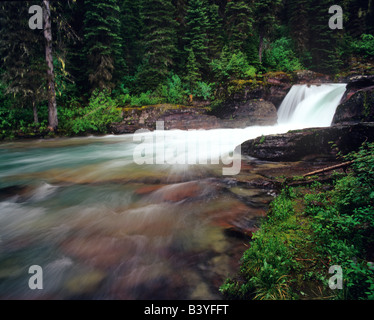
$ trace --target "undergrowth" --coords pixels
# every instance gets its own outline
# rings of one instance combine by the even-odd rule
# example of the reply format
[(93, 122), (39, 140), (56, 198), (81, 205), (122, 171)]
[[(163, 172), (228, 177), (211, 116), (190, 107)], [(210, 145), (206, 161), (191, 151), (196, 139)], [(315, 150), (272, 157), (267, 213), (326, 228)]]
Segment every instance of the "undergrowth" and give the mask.
[[(235, 278), (226, 280), (219, 290), (229, 299), (251, 299), (270, 300), (293, 299), (328, 299), (351, 300), (374, 299), (374, 267), (372, 262), (374, 258), (374, 143), (366, 143), (357, 151), (345, 156), (345, 160), (354, 160), (351, 169), (345, 176), (333, 173), (334, 181), (331, 189), (318, 182), (308, 187), (284, 188), (271, 204), (267, 218), (262, 222), (261, 227), (254, 235), (250, 247), (242, 256), (240, 271)], [(340, 266), (342, 271), (342, 289), (331, 290), (328, 280), (335, 275), (329, 273), (330, 266)]]

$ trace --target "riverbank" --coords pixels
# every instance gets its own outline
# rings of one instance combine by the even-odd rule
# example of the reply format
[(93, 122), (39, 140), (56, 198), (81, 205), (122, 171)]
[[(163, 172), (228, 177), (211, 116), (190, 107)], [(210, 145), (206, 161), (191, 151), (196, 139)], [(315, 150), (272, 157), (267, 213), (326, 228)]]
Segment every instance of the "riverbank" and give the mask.
[[(373, 236), (374, 226), (372, 200), (373, 195), (374, 165), (373, 159), (374, 143), (363, 145), (359, 152), (351, 154), (345, 158), (354, 161), (347, 172), (343, 171), (328, 173), (326, 181), (317, 181), (306, 187), (305, 182), (309, 179), (316, 179), (316, 177), (304, 178), (296, 177), (286, 180), (279, 194), (270, 205), (270, 209), (259, 230), (254, 233), (249, 248), (241, 258), (241, 267), (237, 277), (228, 280), (221, 286), (220, 291), (229, 299), (281, 300), (286, 299), (374, 299), (374, 270), (373, 266), (374, 254), (374, 240)], [(341, 271), (342, 278), (338, 279), (331, 274), (331, 267)], [(289, 186), (290, 182), (294, 183), (294, 187)], [(339, 291), (334, 285), (339, 286)], [(329, 282), (333, 278), (333, 284)]]

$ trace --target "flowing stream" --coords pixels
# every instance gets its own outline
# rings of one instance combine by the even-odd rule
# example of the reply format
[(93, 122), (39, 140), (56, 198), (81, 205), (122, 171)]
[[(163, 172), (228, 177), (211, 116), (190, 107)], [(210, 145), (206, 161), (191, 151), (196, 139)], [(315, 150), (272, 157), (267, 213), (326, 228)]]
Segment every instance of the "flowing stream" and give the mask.
[[(244, 163), (233, 150), (244, 141), (263, 135), (286, 132), (291, 129), (329, 126), (337, 106), (346, 89), (344, 84), (327, 84), (319, 86), (298, 85), (292, 88), (279, 109), (279, 125), (238, 129), (196, 130), (186, 131), (163, 131), (161, 126), (154, 132), (141, 132), (130, 135), (25, 141), (0, 144), (0, 299), (221, 299), (218, 289), (225, 279), (237, 271), (239, 258), (248, 245), (248, 240), (244, 235), (251, 232), (265, 212), (272, 197), (267, 190), (237, 188), (232, 182)], [(42, 271), (42, 289), (30, 289), (30, 282), (37, 282), (28, 268), (34, 265), (40, 266)]]

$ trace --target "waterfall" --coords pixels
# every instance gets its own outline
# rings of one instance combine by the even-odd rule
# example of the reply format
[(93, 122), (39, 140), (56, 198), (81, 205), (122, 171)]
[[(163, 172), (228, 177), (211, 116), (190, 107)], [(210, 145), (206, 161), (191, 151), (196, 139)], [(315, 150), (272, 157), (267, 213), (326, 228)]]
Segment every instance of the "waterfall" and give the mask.
[(346, 89), (346, 84), (324, 84), (322, 85), (294, 85), (283, 101), (278, 111), (278, 121), (279, 125), (288, 124), (292, 126), (297, 126), (301, 128), (314, 127), (323, 127), (330, 126), (334, 116), (337, 107)]
[[(217, 270), (223, 270), (222, 275), (233, 271), (227, 252), (237, 252), (242, 247), (242, 240), (226, 236), (226, 228), (247, 228), (258, 223), (263, 214), (262, 209), (269, 200), (268, 190), (236, 188), (233, 179), (224, 179), (226, 175), (235, 175), (241, 172), (242, 158), (237, 147), (247, 140), (264, 135), (284, 133), (290, 130), (316, 126), (329, 126), (337, 106), (345, 90), (345, 84), (325, 84), (320, 86), (294, 85), (279, 109), (279, 124), (271, 126), (253, 126), (242, 129), (186, 130), (164, 131), (161, 123), (156, 130), (129, 135), (24, 141), (16, 143), (3, 143), (0, 148), (0, 297), (7, 299), (95, 299), (196, 299), (198, 292), (200, 299), (215, 300), (216, 296)], [(43, 269), (43, 290), (29, 290), (28, 285), (31, 276), (25, 267), (39, 264)], [(257, 179), (257, 172), (246, 168), (241, 179)], [(208, 271), (202, 278), (202, 266)]]
[(244, 142), (262, 135), (279, 134), (292, 130), (316, 127), (328, 127), (331, 123), (338, 105), (346, 89), (346, 84), (325, 84), (321, 85), (294, 85), (283, 101), (278, 112), (278, 124), (271, 126), (251, 126), (244, 129), (189, 130), (187, 131), (179, 130), (163, 131), (163, 124), (160, 131), (150, 132), (133, 135), (135, 141), (145, 141), (137, 146), (134, 152), (136, 164), (166, 164), (171, 165), (175, 168), (174, 164), (184, 165), (185, 171), (189, 164), (206, 164), (231, 163), (236, 160), (236, 170), (232, 169), (228, 174), (237, 174), (240, 170), (239, 164), (240, 158), (238, 154), (234, 155), (233, 150)]

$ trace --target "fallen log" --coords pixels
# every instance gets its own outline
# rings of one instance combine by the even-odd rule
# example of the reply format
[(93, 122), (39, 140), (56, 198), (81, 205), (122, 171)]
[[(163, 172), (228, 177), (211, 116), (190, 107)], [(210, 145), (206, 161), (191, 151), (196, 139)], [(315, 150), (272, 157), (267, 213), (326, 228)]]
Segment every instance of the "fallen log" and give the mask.
[(311, 176), (314, 175), (327, 172), (333, 170), (343, 168), (348, 166), (352, 164), (353, 162), (354, 161), (349, 161), (344, 163), (332, 166), (317, 170), (303, 175), (303, 177)]

